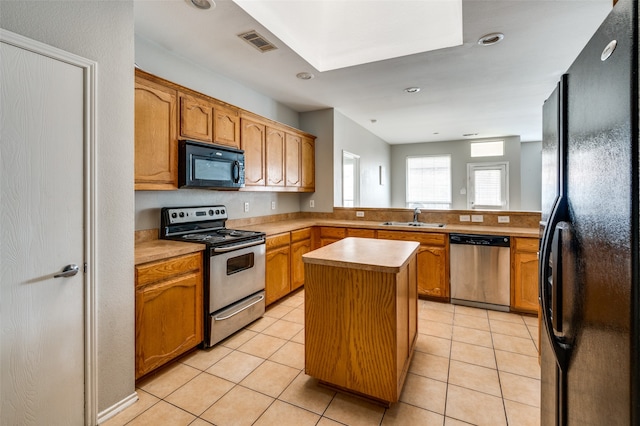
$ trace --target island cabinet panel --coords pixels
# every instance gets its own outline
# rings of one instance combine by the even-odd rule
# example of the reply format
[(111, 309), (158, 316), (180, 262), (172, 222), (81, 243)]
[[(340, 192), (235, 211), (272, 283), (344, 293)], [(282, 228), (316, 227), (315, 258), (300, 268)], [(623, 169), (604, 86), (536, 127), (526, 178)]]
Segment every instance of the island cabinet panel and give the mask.
[(448, 300), (450, 295), (449, 272), (449, 244), (446, 234), (440, 233), (408, 232), (402, 231), (377, 230), (377, 238), (384, 239), (408, 241), (415, 241), (420, 243), (417, 259), (418, 289), (419, 295), (440, 300)]
[(203, 338), (203, 306), (202, 291), (203, 287), (202, 260), (201, 252), (136, 266), (135, 312), (135, 375), (136, 379), (167, 363), (201, 343)]
[(290, 293), (291, 289), (290, 276), (291, 260), (290, 233), (288, 232), (267, 237), (266, 242), (266, 260), (265, 271), (266, 275), (265, 290), (266, 306)]
[(521, 312), (537, 314), (539, 305), (538, 296), (538, 267), (539, 263), (538, 258), (538, 250), (539, 240), (536, 238), (522, 238), (518, 237), (511, 240), (511, 263), (512, 267), (511, 274), (511, 310)]
[[(406, 263), (394, 270), (359, 263), (349, 266), (348, 254), (338, 255), (326, 262), (322, 259), (315, 263), (322, 256), (321, 251), (329, 247), (312, 252), (305, 256), (305, 373), (338, 389), (365, 396), (387, 404), (398, 401), (412, 356), (417, 334), (416, 245), (411, 245)], [(361, 252), (378, 251), (384, 247), (373, 247), (378, 240), (355, 238), (348, 238), (335, 245), (350, 244), (349, 240), (362, 240)], [(372, 256), (370, 252), (362, 255), (363, 259)], [(315, 261), (310, 262), (308, 256), (315, 256)], [(388, 251), (395, 251), (394, 247), (389, 246)], [(338, 266), (331, 265), (334, 260)]]
[(177, 125), (177, 94), (176, 90), (146, 79), (136, 76), (135, 81), (135, 157), (134, 162), (135, 190), (169, 190), (178, 188), (178, 158)]

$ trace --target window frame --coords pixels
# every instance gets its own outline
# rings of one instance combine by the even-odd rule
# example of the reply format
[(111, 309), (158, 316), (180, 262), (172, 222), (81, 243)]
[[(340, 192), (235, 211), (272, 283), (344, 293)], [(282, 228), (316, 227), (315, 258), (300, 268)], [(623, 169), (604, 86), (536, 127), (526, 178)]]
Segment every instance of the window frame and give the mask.
[[(450, 210), (453, 202), (453, 189), (452, 158), (452, 154), (428, 154), (426, 155), (415, 155), (407, 156), (405, 160), (406, 173), (405, 186), (405, 206), (408, 208), (420, 208), (437, 209)], [(447, 158), (448, 162), (448, 187), (449, 191), (448, 198), (448, 202), (443, 202), (439, 200), (410, 200), (409, 198), (410, 190), (409, 192), (411, 173), (409, 164), (412, 159), (416, 159), (419, 158)]]
[[(467, 163), (467, 208), (470, 210), (508, 210), (510, 201), (509, 198), (509, 162), (505, 161), (500, 162)], [(475, 205), (475, 183), (473, 171), (477, 170), (496, 170), (496, 169), (500, 170), (502, 174), (502, 182), (501, 186), (502, 200), (502, 206), (492, 205)]]

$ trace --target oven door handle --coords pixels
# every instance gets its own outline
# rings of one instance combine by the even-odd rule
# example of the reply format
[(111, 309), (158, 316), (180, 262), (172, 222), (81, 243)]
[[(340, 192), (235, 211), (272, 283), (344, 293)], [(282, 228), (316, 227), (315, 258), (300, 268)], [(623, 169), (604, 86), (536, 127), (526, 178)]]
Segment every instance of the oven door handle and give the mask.
[(253, 306), (258, 303), (264, 300), (265, 296), (261, 294), (258, 298), (258, 299), (249, 304), (234, 312), (229, 315), (222, 317), (214, 317), (215, 322), (216, 321), (222, 321), (230, 318)]
[(253, 246), (263, 244), (266, 242), (264, 238), (259, 240), (255, 241), (248, 242), (244, 244), (240, 244), (226, 247), (217, 247), (213, 248), (213, 252), (216, 253), (223, 253), (241, 249), (244, 248)]

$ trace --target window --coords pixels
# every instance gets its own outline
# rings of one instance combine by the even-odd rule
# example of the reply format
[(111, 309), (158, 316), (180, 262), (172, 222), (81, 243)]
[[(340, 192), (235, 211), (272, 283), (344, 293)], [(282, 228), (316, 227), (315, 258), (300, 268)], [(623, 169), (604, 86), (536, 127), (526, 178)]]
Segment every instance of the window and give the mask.
[(442, 156), (433, 156), (407, 157), (407, 171), (406, 204), (408, 208), (421, 207), (419, 208), (450, 209), (452, 200), (451, 191), (451, 155), (444, 155)]
[(499, 163), (491, 163), (467, 164), (469, 188), (467, 202), (469, 209), (481, 209), (500, 210), (509, 208), (508, 192), (508, 163), (503, 162)]
[(471, 157), (504, 156), (504, 141), (492, 141), (490, 142), (476, 142), (470, 144), (470, 153)]

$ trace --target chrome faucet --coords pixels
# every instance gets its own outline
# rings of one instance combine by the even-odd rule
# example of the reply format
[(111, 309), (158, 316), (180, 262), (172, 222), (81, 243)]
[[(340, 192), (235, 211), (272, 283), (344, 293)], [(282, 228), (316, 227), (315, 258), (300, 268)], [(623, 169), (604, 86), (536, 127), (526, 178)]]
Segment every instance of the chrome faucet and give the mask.
[(416, 207), (414, 210), (413, 220), (414, 224), (416, 222), (418, 222), (418, 216), (421, 212), (421, 210), (420, 209)]

